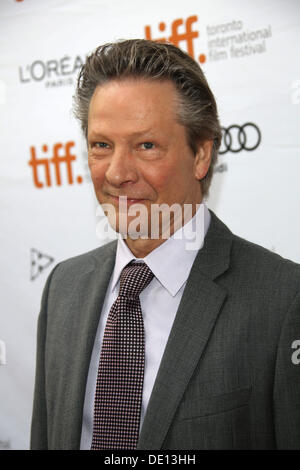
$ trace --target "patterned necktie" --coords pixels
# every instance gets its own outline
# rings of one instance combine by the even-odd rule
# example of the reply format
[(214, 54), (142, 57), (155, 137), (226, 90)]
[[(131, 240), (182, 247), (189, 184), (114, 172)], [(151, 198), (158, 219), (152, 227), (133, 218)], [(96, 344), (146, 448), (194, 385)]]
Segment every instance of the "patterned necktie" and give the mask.
[(145, 353), (144, 338), (144, 326), (139, 296), (141, 292), (152, 280), (153, 274), (145, 263), (131, 263), (124, 268), (121, 274), (119, 295), (113, 304), (109, 313), (104, 334), (98, 371), (94, 409), (94, 423), (91, 450), (104, 449), (135, 449), (138, 442), (144, 373), (144, 357)]

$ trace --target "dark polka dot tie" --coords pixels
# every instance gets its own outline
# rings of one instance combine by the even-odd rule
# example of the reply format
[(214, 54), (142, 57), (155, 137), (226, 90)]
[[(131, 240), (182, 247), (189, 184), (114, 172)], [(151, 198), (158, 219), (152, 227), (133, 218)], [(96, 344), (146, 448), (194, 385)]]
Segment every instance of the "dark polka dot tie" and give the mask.
[(119, 294), (109, 313), (105, 329), (99, 364), (96, 388), (94, 410), (94, 423), (91, 450), (103, 449), (135, 449), (138, 442), (144, 373), (144, 359), (145, 355), (144, 326), (139, 296), (141, 292), (152, 280), (153, 274), (145, 263), (131, 263), (123, 269), (120, 279), (120, 287)]

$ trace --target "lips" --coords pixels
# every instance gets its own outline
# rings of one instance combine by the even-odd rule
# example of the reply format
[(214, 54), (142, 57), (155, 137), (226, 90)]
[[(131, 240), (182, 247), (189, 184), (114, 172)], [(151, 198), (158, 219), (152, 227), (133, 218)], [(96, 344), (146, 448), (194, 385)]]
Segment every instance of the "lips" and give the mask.
[(109, 194), (110, 199), (112, 199), (112, 201), (118, 205), (122, 203), (123, 204), (131, 205), (134, 204), (141, 203), (146, 200), (144, 199), (130, 198), (127, 196), (116, 196)]

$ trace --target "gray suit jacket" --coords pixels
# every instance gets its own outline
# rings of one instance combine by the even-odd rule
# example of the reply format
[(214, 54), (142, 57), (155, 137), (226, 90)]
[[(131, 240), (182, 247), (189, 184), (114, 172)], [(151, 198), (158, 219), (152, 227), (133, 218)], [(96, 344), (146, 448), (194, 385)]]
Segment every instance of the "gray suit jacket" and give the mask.
[[(211, 212), (211, 222), (203, 247), (198, 253), (184, 291), (161, 363), (151, 396), (138, 443), (138, 449), (300, 449), (300, 364), (292, 360), (294, 340), (300, 339), (300, 266), (265, 249), (236, 236)], [(83, 407), (89, 363), (102, 306), (115, 261), (116, 241), (88, 253), (65, 261), (56, 266), (48, 278), (43, 294), (38, 327), (37, 364), (31, 438), (31, 449), (79, 449), (81, 432)]]

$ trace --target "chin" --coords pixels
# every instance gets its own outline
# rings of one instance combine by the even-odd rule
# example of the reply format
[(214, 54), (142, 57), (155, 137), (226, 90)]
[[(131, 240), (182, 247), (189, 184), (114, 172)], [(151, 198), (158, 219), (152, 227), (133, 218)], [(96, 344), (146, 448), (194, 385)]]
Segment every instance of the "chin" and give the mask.
[(136, 217), (128, 216), (128, 213), (118, 213), (116, 217), (109, 217), (108, 215), (108, 220), (112, 228), (117, 232), (124, 238), (129, 238), (134, 240), (140, 238), (146, 239), (149, 238), (149, 225), (148, 216), (143, 217), (139, 216)]

